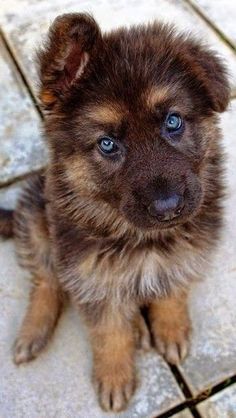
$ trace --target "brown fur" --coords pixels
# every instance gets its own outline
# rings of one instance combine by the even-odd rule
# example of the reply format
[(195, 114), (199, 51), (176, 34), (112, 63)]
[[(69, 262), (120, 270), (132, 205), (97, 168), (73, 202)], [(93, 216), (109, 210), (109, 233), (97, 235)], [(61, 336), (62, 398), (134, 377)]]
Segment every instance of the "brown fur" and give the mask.
[(0, 225), (0, 235), (6, 238), (9, 238), (13, 236), (13, 211), (4, 209), (0, 209), (0, 220), (1, 218)]
[[(102, 34), (95, 21), (88, 15), (72, 14), (57, 18), (50, 30), (47, 44), (39, 53), (40, 96), (45, 114), (45, 133), (50, 151), (50, 165), (43, 175), (33, 177), (21, 199), (14, 215), (14, 228), (20, 261), (30, 269), (39, 284), (33, 289), (28, 312), (16, 344), (14, 356), (17, 363), (33, 358), (46, 343), (56, 323), (64, 295), (68, 294), (80, 309), (89, 330), (94, 358), (94, 380), (101, 406), (106, 410), (118, 411), (125, 407), (135, 389), (134, 356), (137, 333), (148, 347), (147, 329), (138, 309), (144, 306), (148, 309), (148, 319), (156, 347), (169, 362), (176, 363), (187, 355), (190, 326), (187, 310), (187, 294), (190, 283), (204, 276), (219, 237), (222, 220), (221, 206), (223, 197), (221, 137), (217, 113), (225, 110), (229, 100), (229, 88), (224, 67), (216, 55), (188, 36), (180, 35), (172, 28), (158, 23), (126, 29), (122, 28), (107, 34)], [(174, 192), (180, 194), (185, 201), (179, 217), (163, 222), (148, 212), (149, 205), (154, 200)], [(175, 139), (166, 136), (164, 121), (169, 111), (178, 112), (184, 120), (184, 127)], [(99, 151), (98, 138), (105, 135), (113, 136), (119, 145), (119, 154), (106, 157)], [(0, 230), (6, 231), (6, 218), (3, 213)]]

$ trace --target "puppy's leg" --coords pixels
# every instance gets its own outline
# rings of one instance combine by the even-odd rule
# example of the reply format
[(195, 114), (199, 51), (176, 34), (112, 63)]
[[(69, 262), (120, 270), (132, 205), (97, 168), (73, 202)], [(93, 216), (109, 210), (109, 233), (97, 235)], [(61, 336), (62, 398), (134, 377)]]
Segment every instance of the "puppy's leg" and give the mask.
[(14, 362), (18, 364), (29, 361), (35, 358), (47, 343), (54, 329), (62, 307), (62, 300), (60, 292), (57, 286), (55, 286), (46, 278), (42, 277), (38, 277), (34, 282), (29, 305), (20, 331), (14, 346)]
[(59, 288), (59, 284), (55, 276), (53, 266), (53, 260), (46, 214), (44, 196), (44, 178), (38, 175), (34, 175), (28, 184), (18, 204), (14, 217), (14, 228), (17, 250), (20, 261), (22, 265), (30, 270), (34, 279), (28, 309), (19, 334), (14, 347), (14, 360), (16, 364), (28, 361), (36, 357), (45, 345), (53, 331), (61, 309), (62, 303), (62, 293)]
[[(127, 319), (127, 307), (115, 311), (111, 309), (105, 308), (99, 319), (89, 324), (89, 329), (91, 338), (93, 354), (93, 379), (95, 387), (101, 407), (106, 411), (118, 412), (125, 408), (135, 389), (135, 372), (134, 367), (135, 339), (133, 325), (133, 320)], [(121, 310), (126, 309), (125, 315)]]
[(145, 320), (141, 312), (139, 312), (135, 318), (134, 322), (134, 326), (136, 343), (136, 347), (137, 349), (141, 349), (145, 351), (148, 351), (151, 347), (151, 338), (149, 330)]
[(187, 293), (180, 293), (164, 299), (157, 300), (149, 305), (149, 318), (152, 335), (153, 335), (154, 343), (159, 353), (171, 364), (178, 364), (185, 358), (188, 352), (189, 344), (189, 337), (191, 329), (191, 325), (188, 312), (187, 301)]

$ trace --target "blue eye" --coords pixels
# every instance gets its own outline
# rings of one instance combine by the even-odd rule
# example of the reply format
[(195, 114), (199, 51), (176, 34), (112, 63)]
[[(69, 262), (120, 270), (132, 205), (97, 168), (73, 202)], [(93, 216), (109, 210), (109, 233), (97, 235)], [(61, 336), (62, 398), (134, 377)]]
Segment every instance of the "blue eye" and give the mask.
[(117, 152), (118, 148), (118, 147), (112, 138), (108, 137), (109, 136), (104, 136), (99, 139), (98, 144), (101, 151), (106, 154), (111, 154)]
[(170, 133), (174, 133), (180, 130), (183, 124), (183, 123), (182, 119), (180, 115), (176, 113), (169, 113), (167, 117), (165, 122), (165, 126), (166, 130)]

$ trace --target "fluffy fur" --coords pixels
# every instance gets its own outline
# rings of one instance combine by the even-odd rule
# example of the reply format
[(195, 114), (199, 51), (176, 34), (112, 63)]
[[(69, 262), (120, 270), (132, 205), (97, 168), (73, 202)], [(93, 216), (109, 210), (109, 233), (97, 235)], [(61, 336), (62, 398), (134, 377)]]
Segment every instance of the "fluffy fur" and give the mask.
[[(45, 134), (50, 152), (50, 164), (43, 174), (31, 178), (14, 214), (14, 231), (21, 263), (32, 271), (34, 282), (29, 308), (14, 350), (15, 363), (20, 363), (34, 358), (46, 343), (54, 328), (62, 307), (64, 295), (68, 294), (80, 309), (90, 333), (94, 359), (93, 378), (101, 406), (106, 410), (119, 411), (125, 407), (135, 389), (134, 357), (137, 332), (147, 347), (149, 337), (139, 308), (146, 306), (147, 317), (156, 347), (169, 362), (177, 363), (187, 355), (190, 324), (187, 309), (187, 294), (190, 283), (204, 276), (218, 240), (222, 221), (222, 200), (223, 196), (221, 135), (218, 125), (217, 113), (225, 110), (229, 100), (229, 88), (225, 68), (216, 55), (190, 37), (179, 34), (171, 27), (157, 23), (102, 34), (97, 24), (90, 16), (82, 14), (69, 14), (57, 18), (50, 29), (47, 42), (39, 53), (40, 98), (45, 115)], [(175, 191), (184, 198), (184, 206), (179, 216), (164, 223), (149, 214), (148, 207), (152, 201)], [(184, 120), (184, 130), (174, 139), (166, 136), (163, 130), (163, 123), (169, 111), (179, 112)], [(97, 140), (104, 135), (114, 136), (120, 147), (119, 155), (106, 157), (100, 152)], [(1, 212), (0, 232), (7, 237), (13, 228), (8, 225), (9, 213)]]

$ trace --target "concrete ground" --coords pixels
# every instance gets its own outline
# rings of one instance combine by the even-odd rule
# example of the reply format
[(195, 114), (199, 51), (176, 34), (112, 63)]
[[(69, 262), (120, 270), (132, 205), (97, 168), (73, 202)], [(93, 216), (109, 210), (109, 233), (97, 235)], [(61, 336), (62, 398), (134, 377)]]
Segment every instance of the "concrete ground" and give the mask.
[[(35, 71), (32, 52), (39, 42), (53, 17), (64, 11), (91, 11), (104, 29), (132, 23), (146, 22), (155, 18), (174, 22), (179, 28), (192, 31), (207, 42), (223, 56), (228, 65), (231, 76), (232, 92), (231, 106), (220, 122), (224, 133), (224, 145), (227, 156), (227, 172), (228, 194), (226, 205), (226, 219), (223, 237), (215, 257), (214, 268), (203, 283), (196, 284), (192, 291), (190, 304), (193, 323), (193, 336), (190, 355), (179, 368), (171, 369), (165, 361), (153, 351), (146, 353), (140, 351), (136, 357), (140, 384), (128, 410), (118, 416), (122, 418), (153, 418), (157, 417), (194, 418), (236, 418), (236, 256), (236, 229), (234, 223), (236, 203), (236, 42), (236, 6), (232, 0), (131, 0), (126, 2), (122, 0), (62, 0), (8, 0), (0, 3), (0, 23), (2, 32), (0, 39), (0, 206), (14, 207), (15, 200), (25, 178), (32, 172), (44, 166), (47, 160), (47, 154), (40, 136), (41, 116), (36, 105)], [(29, 288), (29, 274), (17, 265), (13, 242), (3, 240), (0, 245), (0, 418), (93, 418), (118, 417), (104, 413), (99, 409), (90, 381), (91, 355), (85, 330), (77, 312), (69, 307), (62, 317), (51, 344), (35, 362), (17, 368), (11, 361), (11, 347), (26, 307)]]

